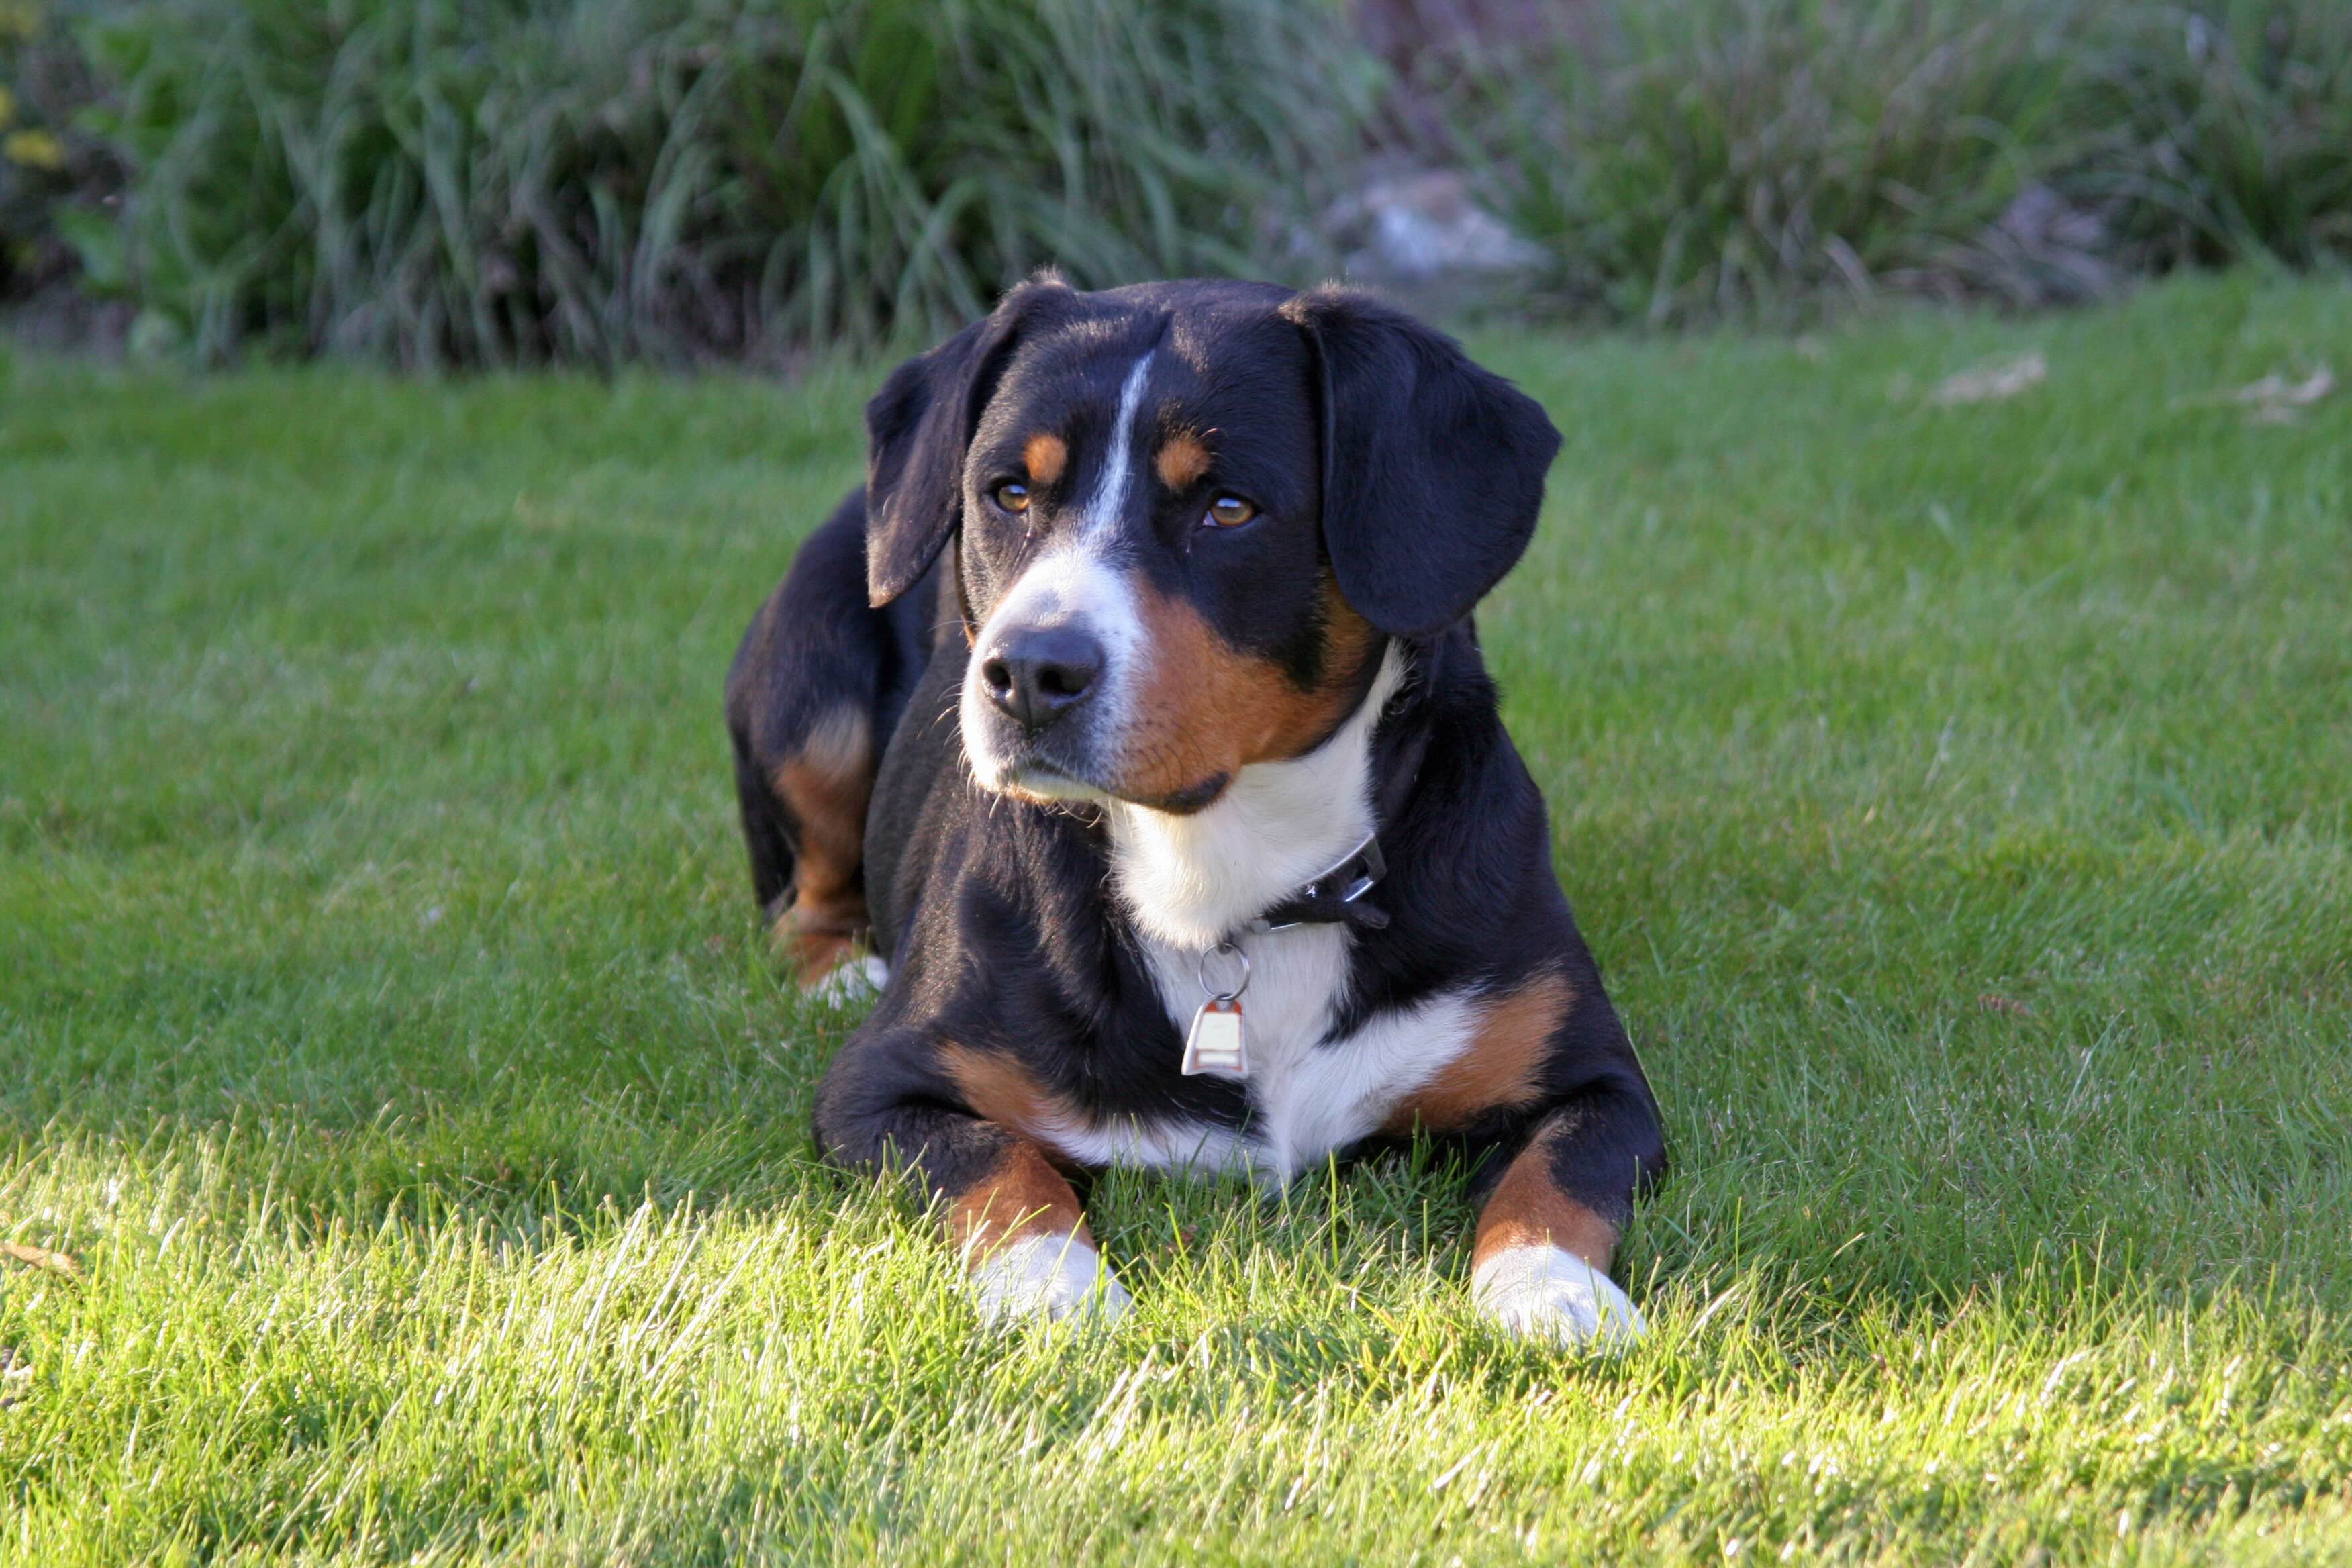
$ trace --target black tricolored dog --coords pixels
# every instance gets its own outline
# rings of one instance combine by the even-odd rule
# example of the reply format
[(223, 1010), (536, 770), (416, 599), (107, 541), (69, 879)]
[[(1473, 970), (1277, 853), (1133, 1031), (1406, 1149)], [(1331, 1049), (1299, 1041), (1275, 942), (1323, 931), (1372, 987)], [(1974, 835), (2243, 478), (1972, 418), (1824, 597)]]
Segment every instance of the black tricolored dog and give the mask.
[(1129, 1301), (1095, 1247), (1070, 1176), (1113, 1164), (1248, 1171), (1283, 1182), (1334, 1155), (1433, 1136), (1471, 1155), (1479, 1202), (1472, 1292), (1479, 1309), (1519, 1334), (1567, 1341), (1636, 1335), (1642, 1319), (1605, 1272), (1635, 1194), (1664, 1167), (1657, 1108), (1553, 874), (1544, 803), (1500, 722), (1470, 615), (1529, 542), (1559, 436), (1538, 406), (1441, 335), (1360, 293), (1193, 280), (1081, 293), (1047, 276), (1014, 289), (991, 316), (896, 372), (868, 407), (869, 481), (811, 537), (748, 632), (730, 675), (726, 702), (756, 888), (809, 977), (869, 974), (880, 999), (825, 1074), (815, 1113), (822, 1147), (855, 1168), (911, 1164), (940, 1200), (984, 1316), (1117, 1312)]

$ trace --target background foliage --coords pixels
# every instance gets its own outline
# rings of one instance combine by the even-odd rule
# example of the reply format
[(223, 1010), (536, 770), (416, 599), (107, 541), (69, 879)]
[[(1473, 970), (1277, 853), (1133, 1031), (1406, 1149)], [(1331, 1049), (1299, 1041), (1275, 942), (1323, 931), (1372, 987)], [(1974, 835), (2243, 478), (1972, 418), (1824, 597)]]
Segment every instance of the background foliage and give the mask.
[(1454, 82), (1444, 119), (1461, 153), (1484, 159), (1491, 192), (1550, 256), (1538, 303), (1629, 320), (1678, 321), (1801, 301), (1820, 291), (1986, 293), (2022, 305), (2074, 300), (2106, 291), (2121, 275), (2265, 258), (2304, 267), (2352, 256), (2352, 9), (2326, 0), (2179, 6), (2137, 0), (1698, 0), (1671, 6), (1612, 5), (1602, 37), (1531, 72), (1517, 58), (1437, 68)]
[(755, 349), (776, 340), (871, 339), (902, 318), (928, 327), (976, 312), (998, 283), (1055, 258), (1089, 278), (1247, 268), (1261, 192), (1299, 177), (1313, 136), (1329, 121), (1330, 83), (1282, 67), (1314, 58), (1323, 12), (1197, 0), (1139, 8), (1105, 0), (362, 0), (346, 5), (181, 0), (102, 18), (83, 33), (114, 94), (91, 124), (139, 173), (121, 231), (127, 286), (217, 355), (257, 335), (300, 348), (371, 353), (407, 363), (667, 357)]
[(1383, 170), (1453, 167), (1542, 255), (1502, 300), (1515, 312), (1655, 321), (1814, 310), (1823, 300), (1897, 290), (2042, 304), (2098, 296), (2134, 274), (2259, 258), (2312, 268), (2352, 257), (2352, 8), (2329, 0), (1722, 0), (1561, 5), (1555, 33), (1505, 37), (1436, 29), (1376, 55), (1338, 0), (0, 0), (0, 290), (24, 291), (77, 267), (80, 289), (138, 311), (145, 340), (217, 360), (245, 350), (357, 353), (416, 365), (741, 356), (935, 332), (1048, 261), (1088, 285), (1182, 272), (1248, 272), (1298, 280), (1335, 268), (1334, 205)]

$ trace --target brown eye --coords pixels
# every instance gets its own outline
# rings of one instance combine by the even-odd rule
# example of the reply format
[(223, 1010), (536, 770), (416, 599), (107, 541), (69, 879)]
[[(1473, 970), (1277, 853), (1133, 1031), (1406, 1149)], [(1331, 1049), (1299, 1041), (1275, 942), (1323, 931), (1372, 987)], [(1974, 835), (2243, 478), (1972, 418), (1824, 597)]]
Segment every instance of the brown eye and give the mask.
[(1204, 521), (1213, 526), (1227, 528), (1236, 527), (1247, 522), (1257, 515), (1257, 510), (1251, 502), (1233, 495), (1221, 495), (1213, 500)]
[(997, 506), (1008, 512), (1018, 514), (1025, 511), (1030, 504), (1030, 493), (1027, 486), (1018, 481), (1008, 480), (999, 484), (992, 493), (992, 498)]

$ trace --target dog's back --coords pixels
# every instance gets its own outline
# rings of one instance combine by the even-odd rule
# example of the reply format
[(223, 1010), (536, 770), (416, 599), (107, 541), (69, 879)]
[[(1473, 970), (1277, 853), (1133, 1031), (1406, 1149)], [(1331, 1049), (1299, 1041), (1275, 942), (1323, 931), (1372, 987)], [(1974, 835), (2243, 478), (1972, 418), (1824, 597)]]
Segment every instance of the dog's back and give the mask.
[(788, 573), (749, 626), (728, 672), (724, 698), (740, 811), (756, 894), (780, 946), (805, 980), (819, 981), (854, 953), (870, 928), (870, 851), (895, 842), (886, 835), (869, 847), (866, 820), (877, 771), (924, 671), (940, 628), (934, 581), (877, 609), (866, 603), (866, 499), (856, 491), (803, 542)]

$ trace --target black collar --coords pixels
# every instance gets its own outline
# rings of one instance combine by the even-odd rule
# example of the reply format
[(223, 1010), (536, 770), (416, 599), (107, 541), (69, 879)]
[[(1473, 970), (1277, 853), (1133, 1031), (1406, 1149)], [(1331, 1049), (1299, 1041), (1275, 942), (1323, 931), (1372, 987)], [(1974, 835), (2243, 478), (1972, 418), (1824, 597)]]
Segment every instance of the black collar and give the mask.
[(1387, 867), (1375, 833), (1369, 834), (1349, 855), (1249, 922), (1249, 931), (1270, 931), (1307, 923), (1344, 923), (1364, 930), (1384, 930), (1391, 921), (1387, 912), (1365, 901), (1365, 897), (1386, 874)]
[(1389, 763), (1374, 805), (1374, 828), (1346, 856), (1247, 923), (1246, 929), (1256, 933), (1311, 923), (1340, 923), (1359, 931), (1381, 931), (1391, 924), (1388, 911), (1368, 901), (1368, 896), (1387, 875), (1388, 868), (1378, 837), (1382, 825), (1393, 826), (1412, 790), (1429, 742), (1427, 727), (1417, 724), (1401, 738)]

